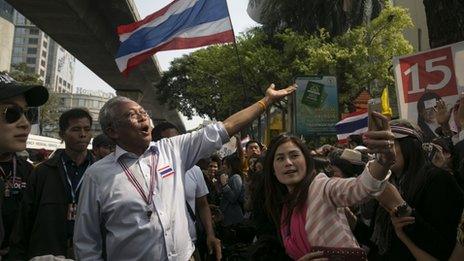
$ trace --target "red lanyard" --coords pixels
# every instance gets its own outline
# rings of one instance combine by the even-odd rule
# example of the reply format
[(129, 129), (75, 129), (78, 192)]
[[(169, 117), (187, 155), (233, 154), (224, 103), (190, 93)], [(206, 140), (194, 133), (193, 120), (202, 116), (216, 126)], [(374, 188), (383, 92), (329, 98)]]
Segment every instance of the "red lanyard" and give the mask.
[[(156, 172), (155, 173), (156, 165), (155, 154), (152, 154), (150, 158), (151, 159), (150, 174), (150, 179), (149, 190), (148, 195), (146, 195), (141, 185), (135, 177), (135, 176), (132, 172), (122, 160), (120, 157), (118, 160), (118, 162), (122, 168), (130, 182), (135, 188), (146, 203), (148, 208), (149, 207), (150, 207), (154, 193), (155, 176)], [(150, 219), (150, 217), (153, 211), (149, 210), (147, 211), (147, 215)]]

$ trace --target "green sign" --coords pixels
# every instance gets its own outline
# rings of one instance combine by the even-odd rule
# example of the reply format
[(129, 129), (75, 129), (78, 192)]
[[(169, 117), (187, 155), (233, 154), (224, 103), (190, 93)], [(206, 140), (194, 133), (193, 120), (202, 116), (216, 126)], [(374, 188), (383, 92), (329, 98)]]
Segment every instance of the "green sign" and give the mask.
[(314, 135), (329, 135), (335, 133), (335, 124), (339, 121), (338, 102), (338, 94), (336, 82), (336, 78), (332, 76), (314, 76), (312, 77), (298, 77), (295, 81), (298, 86), (295, 96), (294, 103), (294, 130), (297, 135), (311, 136)]

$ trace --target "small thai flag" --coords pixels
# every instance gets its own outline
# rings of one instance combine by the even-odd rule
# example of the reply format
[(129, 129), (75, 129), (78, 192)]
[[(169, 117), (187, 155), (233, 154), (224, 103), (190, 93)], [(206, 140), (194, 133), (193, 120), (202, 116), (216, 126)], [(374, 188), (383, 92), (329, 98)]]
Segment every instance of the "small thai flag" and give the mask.
[(342, 120), (338, 122), (335, 126), (337, 134), (337, 137), (340, 143), (346, 143), (349, 136), (353, 134), (362, 134), (368, 131), (368, 113), (365, 111), (361, 111), (359, 112), (354, 112), (349, 114)]
[(229, 16), (226, 0), (174, 0), (173, 2), (142, 20), (131, 24), (119, 26), (117, 30), (121, 43), (118, 51), (116, 55), (116, 63), (119, 69), (122, 73), (127, 75), (130, 70), (154, 54), (159, 51), (192, 48), (204, 46), (212, 44), (234, 42), (234, 35)]
[(241, 144), (242, 148), (245, 148), (246, 145), (251, 139), (249, 135), (246, 136), (246, 137), (241, 140)]
[(168, 163), (166, 166), (165, 164), (165, 166), (158, 169), (158, 172), (162, 178), (165, 178), (174, 174), (175, 173), (174, 171)]

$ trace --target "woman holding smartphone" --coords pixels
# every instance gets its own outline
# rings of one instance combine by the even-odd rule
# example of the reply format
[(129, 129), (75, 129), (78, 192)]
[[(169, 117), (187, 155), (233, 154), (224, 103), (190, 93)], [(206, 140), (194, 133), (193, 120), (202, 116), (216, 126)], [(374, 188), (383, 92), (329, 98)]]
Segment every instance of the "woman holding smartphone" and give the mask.
[[(464, 205), (464, 195), (452, 175), (428, 162), (422, 149), (422, 137), (415, 127), (409, 122), (405, 120), (395, 120), (390, 122), (392, 132), (395, 136), (395, 145), (396, 157), (395, 162), (391, 167), (392, 175), (389, 181), (394, 184), (406, 202), (401, 208), (405, 210), (409, 205), (414, 211), (403, 216), (411, 216), (410, 222), (405, 224), (404, 230), (407, 236), (419, 247), (427, 251), (433, 256), (441, 260), (448, 260), (455, 244), (456, 230)], [(372, 238), (378, 249), (376, 256), (368, 256), (374, 260), (416, 260), (405, 244), (395, 235), (394, 228), (391, 222), (390, 213), (380, 208), (376, 211), (374, 231)]]
[[(284, 134), (277, 137), (272, 141), (265, 161), (264, 170), (265, 193), (266, 197), (265, 202), (266, 209), (279, 229), (287, 254), (295, 260), (303, 260), (321, 257), (332, 258), (337, 256), (350, 257), (350, 260), (366, 260), (366, 254), (359, 246), (349, 227), (343, 208), (359, 203), (371, 197), (381, 194), (386, 186), (390, 167), (395, 162), (394, 137), (388, 126), (388, 119), (380, 114), (375, 112), (371, 114), (386, 128), (382, 130), (373, 130), (364, 134), (364, 141), (372, 153), (376, 153), (376, 159), (369, 162), (361, 175), (356, 178), (343, 179), (327, 177), (324, 173), (316, 173), (314, 163), (307, 146), (298, 138)], [(318, 254), (310, 253), (318, 250), (324, 250)]]

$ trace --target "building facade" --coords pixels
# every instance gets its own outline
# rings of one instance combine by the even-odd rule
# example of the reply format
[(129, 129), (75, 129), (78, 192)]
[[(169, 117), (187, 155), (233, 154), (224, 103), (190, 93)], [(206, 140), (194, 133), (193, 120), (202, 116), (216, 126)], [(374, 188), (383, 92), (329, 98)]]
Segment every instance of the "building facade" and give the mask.
[(405, 38), (410, 42), (413, 47), (415, 52), (425, 51), (430, 49), (428, 32), (427, 21), (424, 4), (422, 0), (392, 0), (392, 4), (406, 8), (409, 12), (412, 20), (414, 24), (412, 28), (407, 28), (404, 33)]
[(12, 65), (26, 64), (30, 72), (38, 75), (50, 91), (61, 93), (70, 93), (73, 91), (74, 71), (76, 60), (72, 55), (17, 11), (14, 11), (13, 17), (14, 27), (14, 34), (13, 51), (11, 61)]
[[(115, 96), (115, 94), (102, 92), (103, 91), (91, 91), (80, 88), (77, 88), (75, 93), (55, 93), (58, 99), (57, 110), (55, 114), (58, 118), (64, 111), (74, 108), (83, 108), (87, 109), (90, 113), (93, 119), (92, 126), (92, 130), (95, 135), (102, 133), (101, 127), (98, 121), (98, 116), (100, 110), (106, 102), (111, 98)], [(59, 133), (58, 120), (57, 118), (56, 124), (45, 126), (43, 126), (42, 135), (50, 137), (59, 138)]]
[(11, 60), (13, 48), (14, 30), (14, 26), (13, 19), (14, 9), (7, 3), (3, 0), (0, 0), (0, 71), (10, 71)]
[(49, 53), (47, 67), (47, 74), (45, 84), (49, 87), (51, 91), (58, 93), (72, 93), (73, 91), (74, 73), (76, 60), (73, 56), (57, 43), (50, 39), (49, 49)]
[(12, 66), (26, 63), (29, 72), (37, 74), (42, 81), (45, 82), (47, 67), (49, 37), (23, 16), (15, 10), (13, 18), (15, 28), (12, 59), (11, 58)]

